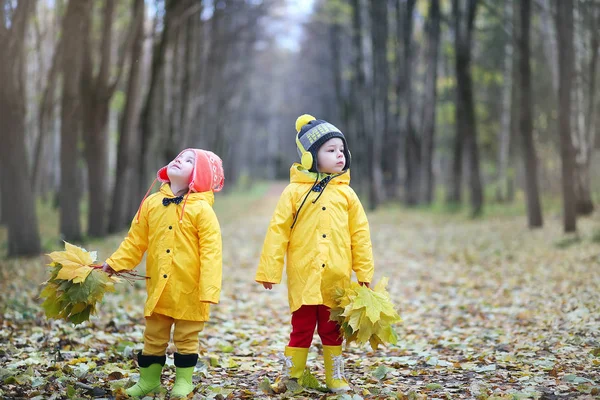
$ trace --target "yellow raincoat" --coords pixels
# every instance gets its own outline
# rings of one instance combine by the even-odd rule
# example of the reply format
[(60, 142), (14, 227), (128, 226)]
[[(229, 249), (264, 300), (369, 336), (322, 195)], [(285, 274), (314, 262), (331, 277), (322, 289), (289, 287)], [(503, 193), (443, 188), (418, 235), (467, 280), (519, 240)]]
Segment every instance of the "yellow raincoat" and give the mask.
[(148, 297), (145, 306), (144, 315), (149, 316), (154, 312), (177, 319), (195, 321), (207, 321), (209, 317), (209, 303), (218, 303), (220, 295), (222, 275), (222, 244), (219, 224), (212, 207), (214, 200), (214, 192), (189, 193), (182, 222), (180, 219), (183, 203), (164, 206), (161, 201), (166, 197), (174, 197), (169, 184), (163, 184), (158, 192), (148, 197), (139, 211), (139, 220), (135, 217), (127, 236), (115, 253), (106, 262), (116, 271), (134, 269), (141, 262), (144, 252), (148, 250), (146, 259), (147, 291)]
[(335, 307), (334, 295), (336, 287), (346, 287), (350, 285), (352, 270), (356, 273), (358, 281), (371, 282), (374, 270), (369, 227), (365, 212), (356, 194), (349, 185), (350, 178), (349, 171), (331, 180), (317, 201), (312, 203), (320, 193), (312, 191), (303, 205), (293, 229), (290, 228), (303, 199), (315, 181), (316, 175), (305, 170), (298, 164), (294, 164), (290, 171), (290, 183), (283, 192), (276, 207), (265, 239), (258, 269), (255, 278), (257, 282), (280, 283), (284, 265), (284, 258), (287, 257), (287, 274), (289, 305), (292, 313), (303, 305), (318, 305), (323, 304), (329, 307)]

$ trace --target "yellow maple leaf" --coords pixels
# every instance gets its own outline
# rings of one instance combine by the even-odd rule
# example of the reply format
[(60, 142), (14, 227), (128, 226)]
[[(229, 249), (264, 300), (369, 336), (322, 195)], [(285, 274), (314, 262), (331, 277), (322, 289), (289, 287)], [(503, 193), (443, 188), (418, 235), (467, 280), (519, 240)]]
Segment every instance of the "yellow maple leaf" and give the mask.
[(93, 264), (94, 260), (91, 253), (80, 247), (71, 244), (65, 241), (65, 251), (58, 251), (48, 254), (54, 263), (61, 264), (63, 268), (68, 267), (74, 267), (87, 266)]
[(55, 266), (59, 263), (62, 267), (57, 275), (57, 279), (67, 280), (71, 280), (75, 283), (82, 283), (93, 269), (89, 266), (95, 262), (95, 253), (93, 254), (80, 247), (71, 244), (65, 241), (65, 251), (58, 251), (50, 253), (49, 256), (53, 261), (49, 266)]
[(73, 266), (72, 265), (65, 267), (64, 265), (57, 274), (57, 279), (67, 280), (71, 280), (75, 283), (80, 283), (84, 282), (88, 275), (92, 272), (93, 268), (85, 265), (79, 266)]

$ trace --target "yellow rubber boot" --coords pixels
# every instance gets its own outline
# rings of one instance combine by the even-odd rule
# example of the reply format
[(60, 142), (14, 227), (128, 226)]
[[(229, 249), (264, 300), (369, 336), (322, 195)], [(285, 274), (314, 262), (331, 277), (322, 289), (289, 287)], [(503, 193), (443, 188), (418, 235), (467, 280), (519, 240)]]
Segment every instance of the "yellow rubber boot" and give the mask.
[(309, 348), (302, 348), (292, 347), (286, 346), (283, 359), (282, 357), (283, 365), (283, 377), (287, 377), (295, 379), (298, 379), (302, 377), (306, 364)]
[(326, 378), (326, 385), (331, 392), (341, 392), (348, 391), (350, 387), (344, 375), (344, 362), (342, 354), (342, 346), (329, 346), (323, 345), (324, 362)]

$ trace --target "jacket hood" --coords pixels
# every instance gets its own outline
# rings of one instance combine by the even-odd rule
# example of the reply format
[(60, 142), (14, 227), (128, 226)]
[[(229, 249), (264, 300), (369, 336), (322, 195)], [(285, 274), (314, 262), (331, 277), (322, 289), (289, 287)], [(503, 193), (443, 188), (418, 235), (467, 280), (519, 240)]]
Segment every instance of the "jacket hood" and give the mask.
[[(312, 172), (306, 169), (299, 163), (294, 163), (290, 169), (290, 183), (306, 183), (313, 184), (317, 179), (317, 172)], [(333, 174), (319, 173), (319, 181), (327, 176), (332, 176), (332, 179), (329, 184), (344, 184), (348, 185), (350, 181), (350, 171), (346, 170), (339, 174)]]
[[(223, 188), (224, 182), (224, 173), (221, 159), (217, 155), (210, 151), (192, 148), (188, 148), (181, 151), (178, 156), (187, 151), (193, 151), (195, 154), (195, 164), (193, 169), (189, 186), (190, 191), (195, 192), (205, 192), (209, 191), (218, 192)], [(167, 173), (168, 165), (161, 168), (157, 173), (157, 179), (163, 183), (170, 183)]]

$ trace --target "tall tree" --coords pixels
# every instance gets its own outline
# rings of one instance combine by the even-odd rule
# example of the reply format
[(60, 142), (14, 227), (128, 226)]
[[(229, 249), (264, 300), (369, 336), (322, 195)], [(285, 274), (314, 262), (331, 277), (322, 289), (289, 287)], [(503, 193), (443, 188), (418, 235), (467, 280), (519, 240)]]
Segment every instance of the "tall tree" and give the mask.
[(542, 227), (543, 223), (541, 205), (539, 197), (537, 165), (537, 157), (533, 138), (532, 103), (531, 69), (530, 66), (530, 33), (531, 11), (531, 0), (521, 0), (520, 15), (521, 26), (520, 31), (519, 49), (521, 98), (520, 103), (520, 127), (523, 144), (523, 148), (522, 152), (525, 168), (528, 223), (530, 228)]
[(158, 41), (153, 42), (152, 60), (149, 80), (146, 95), (143, 101), (139, 125), (140, 151), (140, 156), (138, 160), (138, 185), (137, 194), (140, 199), (147, 189), (147, 160), (150, 154), (150, 145), (153, 138), (153, 118), (157, 94), (159, 87), (160, 79), (162, 75), (165, 61), (165, 56), (168, 43), (168, 35), (174, 16), (174, 8), (179, 0), (166, 0), (164, 16), (162, 22), (162, 30)]
[(126, 98), (123, 113), (120, 120), (117, 159), (117, 171), (113, 193), (112, 205), (109, 220), (108, 231), (112, 233), (118, 231), (126, 226), (132, 216), (128, 214), (129, 199), (136, 197), (136, 156), (138, 141), (137, 123), (139, 119), (141, 86), (141, 70), (143, 55), (144, 17), (144, 0), (134, 0), (132, 7), (132, 23), (135, 27), (129, 63), (129, 73)]
[(513, 43), (514, 39), (513, 28), (513, 1), (506, 1), (504, 7), (504, 25), (507, 37), (504, 47), (504, 64), (502, 92), (502, 105), (501, 124), (498, 139), (498, 169), (496, 193), (496, 197), (497, 201), (505, 201), (507, 196), (508, 174), (511, 134), (511, 119), (512, 115), (511, 110), (511, 102), (513, 87), (513, 61), (515, 58), (513, 54)]
[(572, 93), (572, 80), (574, 69), (573, 32), (573, 0), (561, 0), (556, 3), (557, 8), (556, 17), (558, 52), (559, 80), (558, 96), (559, 102), (558, 114), (559, 124), (562, 181), (563, 207), (563, 223), (565, 232), (576, 232), (576, 208), (575, 185), (575, 154), (572, 141), (570, 121), (572, 105), (571, 97)]
[(369, 144), (369, 153), (370, 161), (368, 165), (371, 172), (369, 196), (369, 208), (375, 209), (383, 199), (384, 194), (383, 187), (383, 175), (381, 161), (381, 155), (383, 151), (383, 139), (388, 128), (389, 121), (388, 98), (388, 85), (389, 79), (387, 55), (388, 26), (387, 19), (387, 2), (376, 0), (370, 0), (371, 22), (371, 34), (373, 65), (373, 95), (372, 99), (373, 129)]
[[(420, 139), (416, 132), (413, 113), (417, 109), (414, 105), (413, 78), (414, 43), (413, 36), (413, 16), (416, 0), (409, 0), (405, 2), (397, 1), (396, 6), (397, 20), (396, 25), (398, 46), (397, 51), (399, 75), (398, 73), (397, 96), (400, 129), (399, 134), (403, 138), (405, 181), (405, 200), (407, 204), (414, 205), (418, 202), (419, 192), (419, 173), (421, 161), (421, 148)], [(395, 157), (401, 159), (403, 157)]]
[[(369, 159), (367, 153), (369, 136), (367, 132), (368, 101), (367, 97), (366, 84), (365, 61), (363, 39), (362, 6), (360, 0), (351, 0), (352, 12), (352, 66), (353, 78), (350, 89), (351, 90), (352, 112), (350, 113), (353, 120), (350, 125), (356, 127), (357, 140), (353, 142), (357, 144), (352, 148), (353, 152), (353, 162), (361, 165), (367, 165), (366, 161)], [(368, 182), (366, 168), (358, 168), (356, 174), (359, 182)], [(363, 190), (365, 186), (363, 183)]]
[(79, 146), (82, 119), (80, 103), (81, 95), (79, 84), (81, 73), (81, 62), (83, 21), (86, 8), (86, 1), (70, 0), (64, 17), (62, 30), (63, 36), (62, 72), (63, 76), (62, 87), (60, 158), (60, 190), (59, 194), (60, 214), (60, 234), (68, 241), (79, 241), (82, 235), (80, 219), (80, 186), (78, 182), (78, 173), (80, 165)]
[(423, 105), (422, 123), (421, 156), (420, 201), (426, 204), (430, 204), (433, 200), (434, 194), (433, 163), (436, 121), (437, 95), (437, 77), (440, 36), (441, 29), (440, 28), (441, 17), (439, 0), (430, 0), (429, 16), (426, 27), (427, 35), (427, 74), (425, 80), (425, 89)]
[[(575, 149), (576, 173), (575, 189), (576, 193), (576, 212), (581, 215), (587, 215), (593, 213), (594, 207), (592, 198), (591, 175), (590, 171), (594, 144), (596, 125), (596, 111), (597, 105), (596, 82), (600, 29), (600, 4), (595, 2), (579, 2), (576, 35), (575, 58), (577, 65), (576, 75), (577, 79), (577, 86), (576, 90), (577, 96), (576, 106), (577, 112), (577, 123), (575, 127), (577, 140), (573, 141), (577, 144)], [(588, 65), (585, 64), (584, 50), (587, 33), (589, 33), (589, 46), (590, 52)]]
[(480, 173), (478, 144), (477, 143), (477, 130), (475, 114), (471, 68), (472, 35), (477, 8), (478, 0), (453, 0), (452, 7), (454, 19), (455, 39), (455, 48), (456, 54), (455, 63), (457, 83), (456, 116), (456, 141), (454, 145), (454, 153), (452, 173), (452, 182), (449, 201), (454, 202), (460, 202), (461, 195), (462, 155), (463, 145), (468, 158), (470, 199), (473, 217), (482, 214), (483, 200), (483, 191)]
[(28, 24), (36, 5), (36, 0), (18, 2), (15, 9), (12, 1), (0, 1), (0, 74), (3, 78), (3, 82), (0, 86), (0, 134), (0, 166), (4, 177), (0, 186), (3, 208), (8, 228), (8, 256), (37, 255), (41, 250), (39, 233), (25, 140), (26, 97), (25, 90), (25, 43)]
[[(116, 64), (116, 71), (111, 81), (111, 70), (115, 67), (112, 63), (113, 24), (114, 18), (115, 0), (106, 0), (104, 4), (100, 45), (100, 52), (98, 72), (94, 75), (92, 29), (93, 2), (86, 2), (86, 9), (84, 17), (83, 50), (83, 58), (81, 78), (83, 121), (83, 127), (88, 176), (88, 196), (89, 200), (88, 221), (88, 236), (99, 237), (106, 235), (107, 220), (108, 182), (107, 176), (108, 164), (108, 123), (110, 102), (121, 77), (126, 51), (121, 51), (120, 58)], [(126, 43), (131, 43), (135, 31), (135, 22), (129, 26)]]

